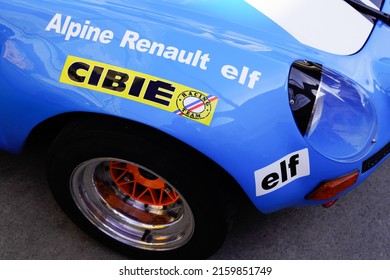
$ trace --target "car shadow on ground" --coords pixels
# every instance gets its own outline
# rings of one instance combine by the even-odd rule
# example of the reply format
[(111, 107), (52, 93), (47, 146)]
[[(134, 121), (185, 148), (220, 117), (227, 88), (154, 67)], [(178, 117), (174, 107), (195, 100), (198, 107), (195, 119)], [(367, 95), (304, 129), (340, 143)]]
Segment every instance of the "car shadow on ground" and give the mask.
[[(252, 260), (323, 259), (390, 259), (390, 195), (388, 191), (390, 166), (388, 162), (380, 167), (367, 182), (343, 198), (333, 207), (329, 209), (317, 207), (294, 208), (267, 215), (260, 214), (245, 198), (239, 198), (238, 211), (235, 221), (222, 248), (209, 259), (219, 260)], [(46, 181), (45, 168), (46, 154), (40, 149), (34, 149), (22, 155), (16, 156), (0, 151), (0, 225), (0, 259), (116, 259), (125, 259), (125, 257), (99, 244), (76, 227), (65, 215), (53, 199)]]

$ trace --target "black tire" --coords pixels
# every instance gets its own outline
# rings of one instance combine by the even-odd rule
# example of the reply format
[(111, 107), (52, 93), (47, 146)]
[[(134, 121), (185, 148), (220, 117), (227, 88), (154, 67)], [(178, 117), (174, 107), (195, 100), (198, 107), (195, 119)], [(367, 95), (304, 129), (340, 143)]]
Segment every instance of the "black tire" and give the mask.
[(213, 254), (222, 244), (232, 219), (232, 202), (223, 172), (207, 159), (182, 143), (162, 133), (144, 126), (119, 120), (114, 122), (98, 119), (90, 119), (73, 124), (64, 130), (52, 146), (48, 166), (49, 184), (54, 197), (65, 212), (79, 227), (104, 244), (134, 259), (204, 259)]

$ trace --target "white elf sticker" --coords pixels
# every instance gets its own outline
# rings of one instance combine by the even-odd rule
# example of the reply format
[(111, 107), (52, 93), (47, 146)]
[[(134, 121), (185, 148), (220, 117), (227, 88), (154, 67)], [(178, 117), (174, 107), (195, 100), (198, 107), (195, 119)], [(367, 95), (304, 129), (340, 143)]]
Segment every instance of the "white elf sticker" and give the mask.
[(302, 177), (310, 175), (310, 163), (308, 149), (303, 149), (290, 154), (263, 168), (256, 171), (255, 170), (256, 191), (256, 196), (261, 196), (267, 194), (276, 190)]

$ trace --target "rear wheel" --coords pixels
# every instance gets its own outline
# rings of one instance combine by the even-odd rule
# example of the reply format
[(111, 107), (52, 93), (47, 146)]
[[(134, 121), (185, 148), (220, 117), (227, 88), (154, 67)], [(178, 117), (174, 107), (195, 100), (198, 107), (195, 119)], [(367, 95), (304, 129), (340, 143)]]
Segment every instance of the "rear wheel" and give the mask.
[(217, 250), (224, 240), (231, 217), (231, 202), (228, 187), (219, 170), (207, 160), (189, 148), (162, 133), (136, 126), (115, 126), (86, 122), (65, 130), (53, 146), (49, 166), (49, 179), (53, 195), (64, 210), (74, 222), (91, 235), (107, 245), (133, 258), (184, 258), (191, 259), (206, 258)]

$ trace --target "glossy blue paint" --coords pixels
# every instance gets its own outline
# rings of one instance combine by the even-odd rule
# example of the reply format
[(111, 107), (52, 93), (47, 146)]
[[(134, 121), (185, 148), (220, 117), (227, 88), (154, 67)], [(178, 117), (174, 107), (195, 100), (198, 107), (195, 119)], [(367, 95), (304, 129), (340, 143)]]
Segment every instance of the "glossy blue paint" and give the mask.
[[(225, 1), (100, 1), (0, 1), (1, 12), (0, 17), (0, 148), (16, 153), (21, 150), (28, 135), (35, 126), (47, 119), (60, 114), (72, 112), (88, 112), (115, 116), (139, 122), (163, 131), (194, 147), (219, 164), (235, 178), (259, 210), (269, 212), (292, 206), (322, 203), (305, 200), (306, 196), (321, 182), (362, 168), (362, 163), (390, 141), (390, 132), (388, 128), (390, 95), (390, 31), (388, 26), (378, 23), (366, 45), (359, 53), (349, 56), (333, 55), (302, 45), (276, 24), (243, 1), (231, 1), (228, 6)], [(347, 162), (342, 162), (321, 154), (321, 149), (311, 147), (296, 127), (290, 108), (287, 91), (290, 68), (295, 61), (304, 59), (315, 62), (352, 80), (364, 90), (375, 109), (377, 121), (376, 143), (364, 155)], [(128, 69), (184, 85), (218, 97), (218, 103), (212, 120), (209, 126), (158, 108), (123, 98), (92, 90), (65, 84), (59, 81), (66, 59), (70, 55)], [(295, 180), (273, 192), (262, 196), (256, 196), (255, 172), (276, 162), (288, 155), (303, 149), (308, 149), (310, 164), (310, 175)], [(183, 50), (194, 54), (199, 50), (205, 57), (197, 62), (183, 63), (149, 51), (148, 42), (163, 44), (165, 48)], [(112, 37), (82, 38), (81, 33), (73, 38), (64, 26), (66, 19), (87, 29), (91, 27), (112, 33)], [(140, 45), (134, 51), (126, 34), (139, 35)], [(61, 14), (61, 28), (49, 27), (56, 14)], [(357, 185), (365, 180), (372, 170), (360, 175)], [(382, 8), (389, 12), (389, 1)], [(190, 161), (187, 167), (192, 168)]]

